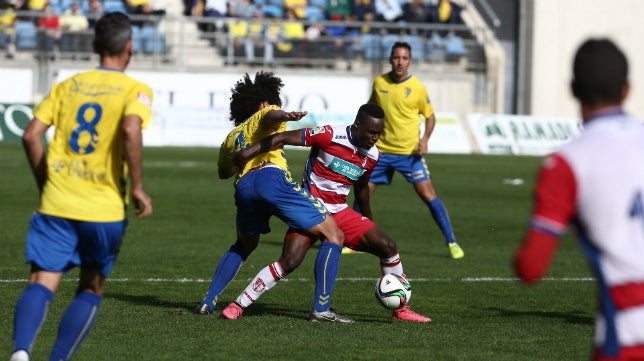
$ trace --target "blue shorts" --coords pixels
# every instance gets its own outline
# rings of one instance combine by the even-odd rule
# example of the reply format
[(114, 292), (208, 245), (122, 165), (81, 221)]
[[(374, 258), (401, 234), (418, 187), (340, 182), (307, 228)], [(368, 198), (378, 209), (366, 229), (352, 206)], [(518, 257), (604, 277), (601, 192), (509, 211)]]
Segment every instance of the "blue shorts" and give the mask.
[(34, 263), (44, 270), (54, 272), (67, 272), (80, 265), (83, 269), (94, 270), (99, 270), (103, 276), (107, 277), (112, 270), (127, 224), (127, 220), (115, 222), (91, 222), (72, 220), (44, 214), (37, 212), (32, 216), (27, 236), (26, 257), (28, 263)]
[(424, 156), (416, 154), (410, 155), (402, 155), (381, 153), (378, 163), (373, 171), (369, 181), (372, 183), (390, 185), (395, 171), (401, 172), (408, 183), (416, 184), (432, 178), (426, 164)]
[(270, 233), (269, 220), (272, 215), (277, 216), (289, 226), (298, 230), (305, 231), (323, 222), (329, 213), (321, 202), (293, 181), (288, 179), (283, 170), (275, 167), (264, 167), (246, 174), (239, 181), (236, 186), (235, 198), (237, 209), (236, 223), (239, 231), (251, 235)]

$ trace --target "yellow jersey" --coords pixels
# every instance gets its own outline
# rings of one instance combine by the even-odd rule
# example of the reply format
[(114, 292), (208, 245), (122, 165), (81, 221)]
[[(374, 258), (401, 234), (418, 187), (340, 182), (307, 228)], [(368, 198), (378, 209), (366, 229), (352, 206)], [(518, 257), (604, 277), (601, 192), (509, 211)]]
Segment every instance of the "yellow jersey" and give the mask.
[[(220, 149), (218, 163), (218, 167), (233, 167), (232, 157), (233, 153), (240, 150), (245, 149), (260, 141), (264, 138), (276, 133), (284, 132), (286, 129), (286, 122), (272, 122), (262, 121), (262, 119), (269, 110), (280, 110), (278, 106), (272, 105), (255, 113), (247, 120), (243, 123), (237, 126), (230, 132), (222, 143)], [(268, 152), (259, 154), (247, 162), (244, 167), (237, 175), (235, 183), (242, 177), (251, 170), (272, 163), (284, 171), (288, 180), (292, 179), (283, 149), (275, 149)]]
[(420, 131), (421, 115), (428, 118), (435, 113), (425, 86), (415, 77), (411, 75), (405, 79), (399, 82), (392, 81), (388, 73), (381, 75), (374, 80), (369, 102), (377, 104), (384, 110), (385, 118), (385, 125), (381, 136), (376, 144), (381, 153), (407, 155), (412, 154), (420, 138)]
[(75, 220), (102, 222), (112, 222), (124, 219), (128, 193), (126, 180), (127, 170), (122, 132), (122, 118), (127, 115), (137, 115), (143, 120), (142, 127), (147, 127), (152, 115), (151, 105), (153, 95), (150, 87), (129, 77), (120, 71), (100, 67), (76, 75), (54, 86), (46, 98), (33, 109), (34, 117), (46, 124), (56, 128), (47, 153), (47, 179), (41, 197), (39, 212)]

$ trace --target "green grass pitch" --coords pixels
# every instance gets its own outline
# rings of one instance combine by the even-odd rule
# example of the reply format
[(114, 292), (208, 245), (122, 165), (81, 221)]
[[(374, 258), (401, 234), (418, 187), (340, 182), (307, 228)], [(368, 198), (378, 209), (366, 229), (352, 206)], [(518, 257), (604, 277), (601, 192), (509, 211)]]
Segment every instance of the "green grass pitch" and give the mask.
[[(422, 324), (390, 321), (390, 314), (374, 299), (374, 286), (379, 273), (378, 258), (368, 254), (343, 255), (332, 301), (334, 307), (359, 322), (353, 325), (312, 323), (305, 321), (313, 298), (313, 264), (316, 248), (308, 255), (303, 265), (246, 311), (242, 320), (228, 321), (217, 314), (205, 317), (191, 314), (207, 289), (218, 259), (235, 239), (235, 213), (232, 182), (217, 179), (217, 148), (145, 148), (144, 171), (146, 189), (153, 198), (154, 214), (150, 219), (138, 220), (132, 216), (116, 266), (107, 284), (106, 292), (95, 326), (76, 355), (75, 360), (375, 360), (394, 359), (417, 360), (587, 360), (591, 352), (596, 288), (580, 250), (569, 235), (563, 240), (546, 279), (532, 288), (524, 286), (514, 278), (510, 261), (523, 233), (530, 213), (533, 179), (541, 158), (534, 157), (466, 155), (427, 155), (436, 190), (447, 206), (458, 240), (465, 252), (465, 259), (451, 261), (439, 230), (429, 212), (400, 175), (396, 176), (392, 186), (378, 188), (371, 202), (376, 222), (398, 243), (405, 270), (412, 284), (411, 308), (434, 319), (432, 323)], [(29, 269), (24, 263), (24, 241), (30, 215), (38, 205), (36, 186), (19, 143), (0, 144), (0, 243), (0, 358), (9, 358), (12, 346), (13, 307), (26, 284)], [(279, 256), (285, 227), (278, 219), (272, 219), (272, 232), (262, 237), (260, 244), (219, 300), (219, 310), (233, 300), (260, 269)], [(33, 360), (46, 359), (53, 344), (59, 320), (76, 287), (77, 272), (71, 272), (60, 286), (33, 350)], [(295, 176), (299, 179), (306, 152), (288, 149), (289, 163)], [(524, 179), (523, 185), (504, 184), (505, 179)]]

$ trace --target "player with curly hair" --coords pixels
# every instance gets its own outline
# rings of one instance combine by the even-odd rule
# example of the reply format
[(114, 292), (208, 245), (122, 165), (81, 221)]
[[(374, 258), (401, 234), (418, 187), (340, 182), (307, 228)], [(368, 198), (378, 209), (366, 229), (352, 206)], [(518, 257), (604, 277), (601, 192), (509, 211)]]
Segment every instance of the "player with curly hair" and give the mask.
[(218, 171), (220, 179), (227, 179), (236, 175), (235, 188), (237, 240), (220, 260), (207, 293), (195, 312), (199, 314), (210, 314), (214, 312), (217, 299), (226, 287), (234, 278), (242, 264), (258, 245), (260, 234), (270, 233), (269, 220), (274, 214), (291, 227), (323, 241), (317, 256), (314, 270), (316, 279), (315, 296), (309, 319), (315, 321), (345, 322), (350, 323), (354, 321), (335, 312), (330, 306), (330, 299), (337, 274), (344, 235), (324, 205), (300, 186), (291, 176), (283, 149), (276, 149), (253, 157), (242, 168), (233, 164), (233, 152), (247, 148), (268, 136), (285, 131), (287, 121), (296, 121), (305, 116), (307, 112), (287, 112), (281, 109), (280, 91), (283, 86), (282, 80), (270, 72), (258, 72), (253, 81), (247, 73), (232, 89), (230, 107), (230, 118), (236, 126), (227, 136), (221, 145), (218, 163)]
[[(352, 126), (325, 126), (314, 128), (306, 128), (280, 133), (267, 138), (247, 149), (236, 153), (234, 158), (242, 164), (246, 159), (264, 151), (285, 145), (304, 146), (311, 147), (302, 182), (303, 187), (323, 202), (334, 218), (345, 235), (345, 246), (353, 250), (371, 253), (379, 258), (382, 274), (396, 274), (406, 279), (396, 242), (387, 235), (372, 221), (372, 214), (369, 200), (369, 178), (379, 158), (379, 150), (374, 146), (384, 128), (384, 110), (376, 104), (367, 103), (360, 107)], [(290, 228), (285, 236), (282, 254), (278, 260), (263, 268), (239, 296), (221, 312), (224, 317), (230, 319), (238, 319), (251, 304), (299, 266), (316, 240)], [(421, 315), (405, 306), (393, 312), (392, 319), (419, 322), (431, 322), (430, 318)], [(346, 198), (352, 188), (356, 199), (362, 211), (362, 215), (347, 205)]]

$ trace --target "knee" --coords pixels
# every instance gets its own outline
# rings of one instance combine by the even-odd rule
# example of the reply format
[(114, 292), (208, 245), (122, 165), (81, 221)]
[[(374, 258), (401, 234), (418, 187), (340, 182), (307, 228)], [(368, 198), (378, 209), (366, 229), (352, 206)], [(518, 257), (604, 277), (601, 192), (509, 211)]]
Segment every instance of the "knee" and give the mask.
[(230, 247), (230, 251), (239, 254), (242, 258), (245, 261), (250, 254), (254, 251), (257, 246), (258, 242), (254, 242), (246, 240), (239, 239)]

